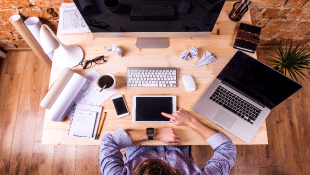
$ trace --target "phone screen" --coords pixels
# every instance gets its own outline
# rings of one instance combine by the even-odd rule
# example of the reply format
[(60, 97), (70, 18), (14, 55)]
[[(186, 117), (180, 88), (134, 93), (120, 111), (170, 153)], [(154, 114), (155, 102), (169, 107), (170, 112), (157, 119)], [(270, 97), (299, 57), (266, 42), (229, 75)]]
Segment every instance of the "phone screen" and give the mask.
[(128, 113), (123, 97), (120, 97), (112, 100), (116, 111), (117, 115), (121, 115), (125, 113)]

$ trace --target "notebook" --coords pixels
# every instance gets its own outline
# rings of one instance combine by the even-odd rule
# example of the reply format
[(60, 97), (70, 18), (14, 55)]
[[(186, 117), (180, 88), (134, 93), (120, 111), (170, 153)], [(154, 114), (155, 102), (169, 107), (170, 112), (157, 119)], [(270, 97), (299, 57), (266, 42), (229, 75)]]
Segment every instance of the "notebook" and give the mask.
[(256, 50), (258, 42), (259, 44), (260, 38), (261, 29), (262, 28), (251, 25), (243, 23), (241, 23), (238, 30), (234, 45), (233, 47), (237, 49), (238, 49), (252, 53), (254, 53)]
[(97, 112), (89, 111), (77, 110), (74, 115), (73, 119), (72, 119), (68, 135), (73, 136), (82, 137), (91, 138), (96, 134), (95, 131), (96, 120), (98, 116), (97, 117)]

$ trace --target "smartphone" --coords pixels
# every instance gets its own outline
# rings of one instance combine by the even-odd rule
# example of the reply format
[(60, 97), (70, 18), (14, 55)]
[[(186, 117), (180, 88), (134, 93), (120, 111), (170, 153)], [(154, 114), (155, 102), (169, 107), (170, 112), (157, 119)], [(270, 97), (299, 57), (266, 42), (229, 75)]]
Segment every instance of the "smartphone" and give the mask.
[(123, 95), (120, 95), (112, 97), (112, 101), (116, 112), (118, 118), (119, 118), (129, 115), (129, 112), (126, 105)]

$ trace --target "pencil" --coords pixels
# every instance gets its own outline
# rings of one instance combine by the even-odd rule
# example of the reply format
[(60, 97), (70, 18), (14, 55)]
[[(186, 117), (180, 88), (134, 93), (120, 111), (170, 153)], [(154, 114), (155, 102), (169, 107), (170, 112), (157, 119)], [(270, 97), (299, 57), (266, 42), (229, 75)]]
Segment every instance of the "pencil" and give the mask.
[(98, 127), (97, 132), (95, 138), (96, 139), (100, 138), (99, 137), (99, 135), (101, 131), (105, 117), (106, 117), (106, 112), (103, 113), (105, 114), (101, 117)]

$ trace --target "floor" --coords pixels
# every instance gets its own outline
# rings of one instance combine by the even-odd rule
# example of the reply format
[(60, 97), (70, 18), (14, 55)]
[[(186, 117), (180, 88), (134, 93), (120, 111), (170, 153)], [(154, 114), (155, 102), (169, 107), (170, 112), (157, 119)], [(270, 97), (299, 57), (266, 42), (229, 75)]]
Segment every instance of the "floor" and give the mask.
[[(38, 59), (32, 51), (22, 51), (20, 52), (8, 52), (8, 59), (0, 59), (0, 140), (0, 174), (100, 174), (99, 165), (99, 146), (83, 146), (41, 145), (42, 130), (44, 118), (44, 109), (39, 106), (40, 101), (48, 90), (48, 86), (50, 73)], [(235, 175), (266, 175), (270, 174), (275, 175), (295, 175), (310, 174), (310, 133), (308, 129), (310, 126), (310, 110), (309, 106), (310, 102), (310, 84), (309, 80), (306, 81), (298, 80), (305, 87), (273, 110), (267, 119), (267, 125), (269, 145), (241, 146), (237, 146), (238, 151), (236, 164), (232, 169), (230, 174)], [(204, 167), (205, 163), (213, 156), (213, 151), (210, 146), (192, 146), (194, 160), (199, 167)], [(273, 51), (259, 49), (257, 53), (259, 61), (266, 57), (265, 52), (274, 53)], [(310, 72), (306, 72), (307, 76)]]

